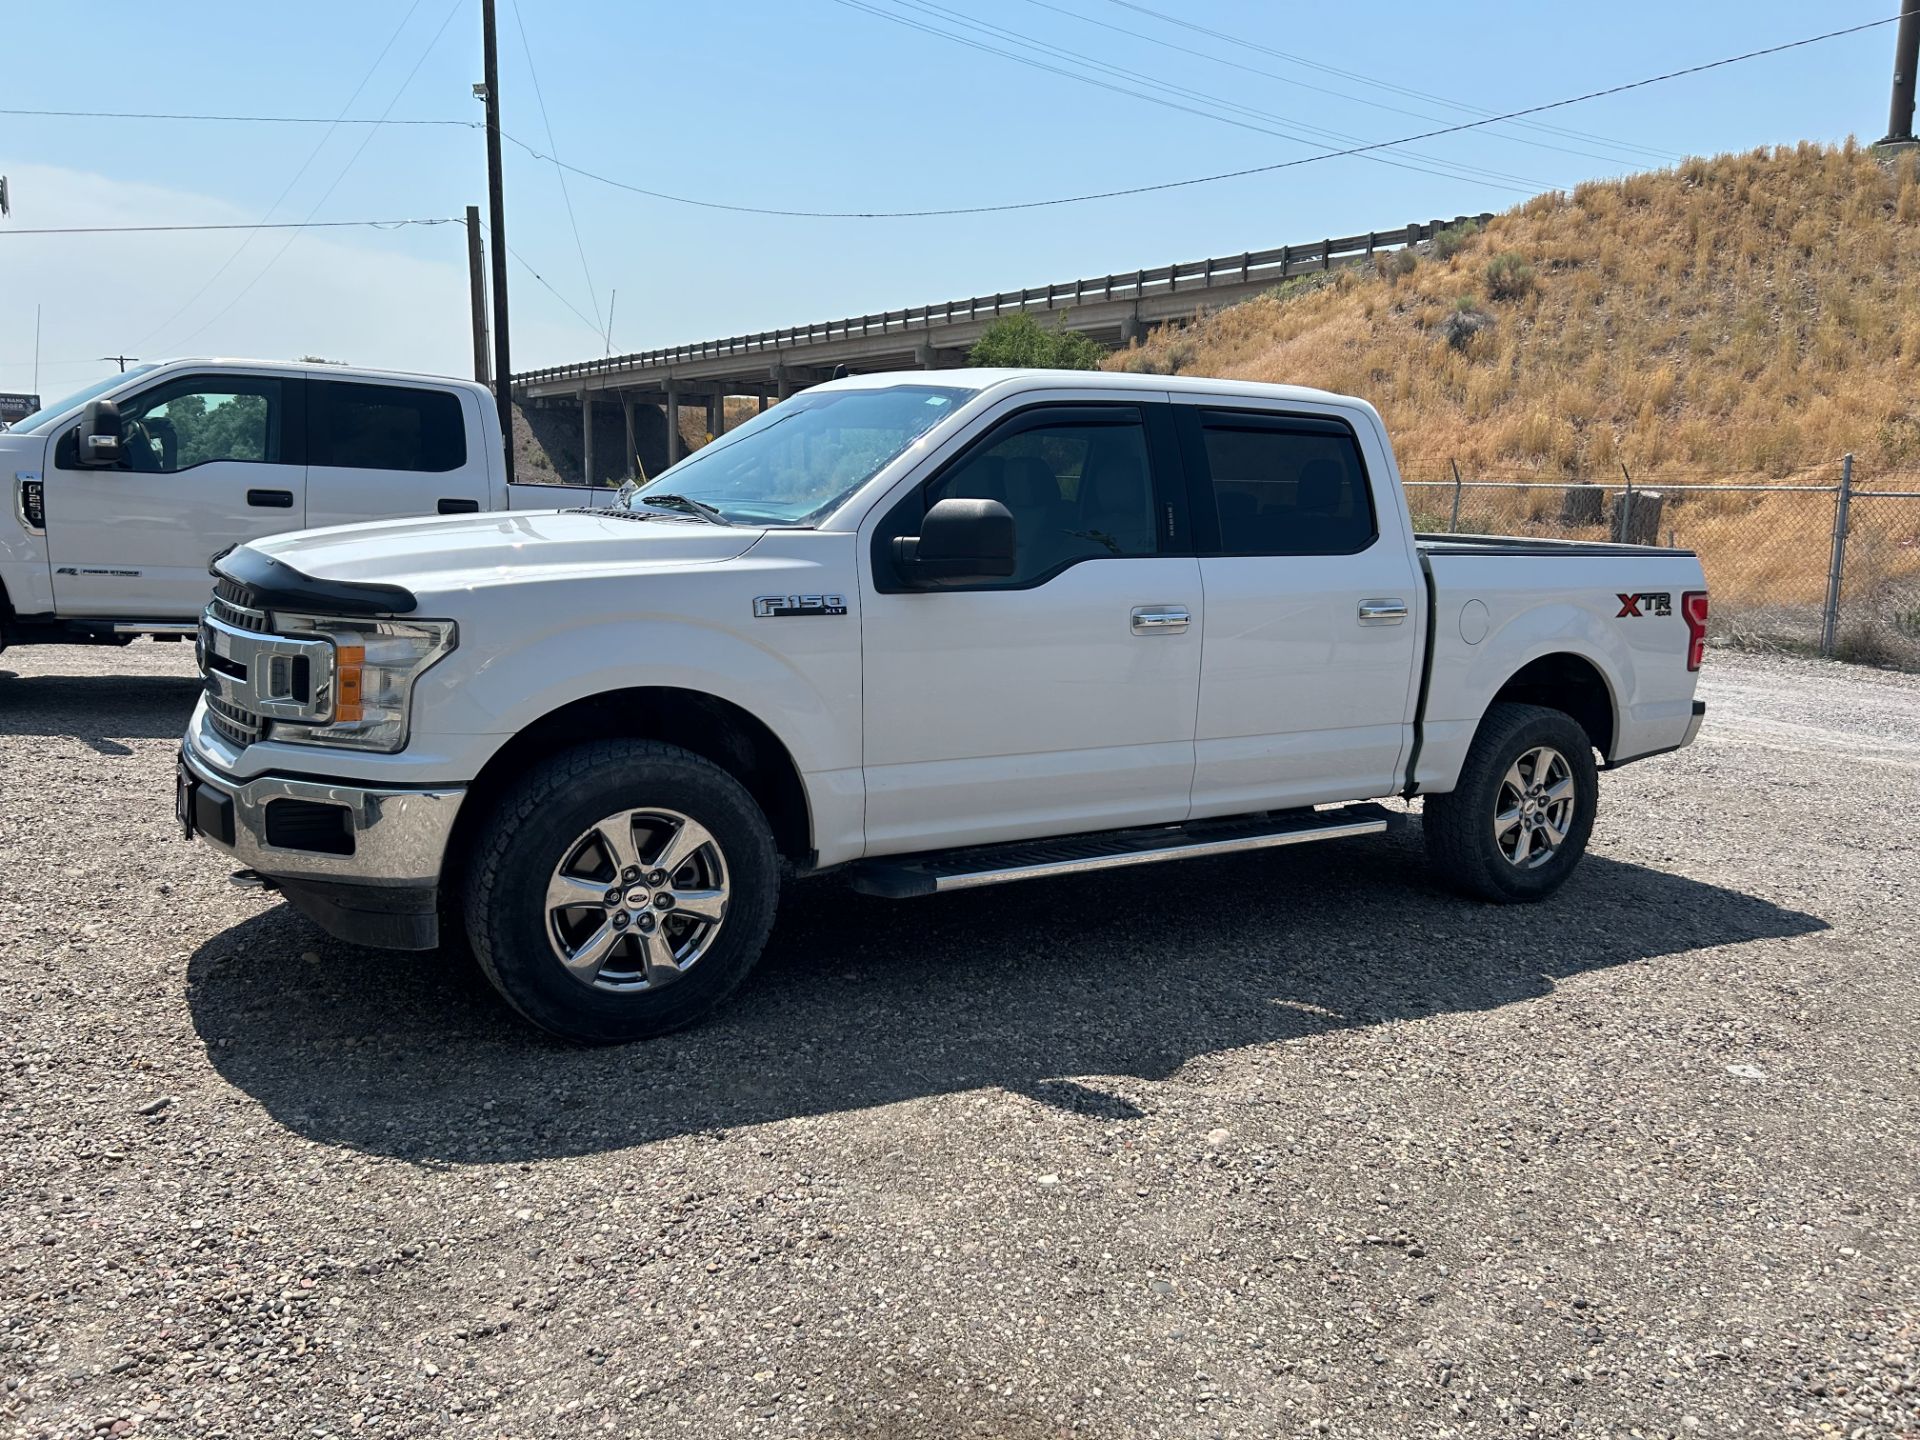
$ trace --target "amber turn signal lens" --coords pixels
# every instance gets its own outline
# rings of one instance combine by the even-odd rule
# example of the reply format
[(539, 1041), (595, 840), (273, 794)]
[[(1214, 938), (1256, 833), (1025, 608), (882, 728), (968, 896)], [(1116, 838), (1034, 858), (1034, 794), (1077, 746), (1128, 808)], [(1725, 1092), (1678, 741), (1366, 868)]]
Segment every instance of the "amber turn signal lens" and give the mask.
[(335, 688), (334, 723), (353, 723), (363, 720), (362, 685), (362, 668), (365, 658), (364, 646), (335, 645)]

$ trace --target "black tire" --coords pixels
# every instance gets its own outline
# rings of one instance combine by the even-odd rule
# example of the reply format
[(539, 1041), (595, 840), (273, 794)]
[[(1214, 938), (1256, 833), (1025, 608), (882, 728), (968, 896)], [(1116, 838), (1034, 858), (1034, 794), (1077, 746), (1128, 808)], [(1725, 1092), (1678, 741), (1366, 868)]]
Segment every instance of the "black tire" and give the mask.
[[(780, 874), (771, 828), (754, 799), (735, 778), (707, 760), (674, 746), (649, 741), (610, 740), (579, 745), (534, 767), (502, 797), (482, 826), (467, 865), (463, 899), (466, 936), (483, 972), (510, 1006), (531, 1023), (555, 1035), (584, 1044), (623, 1043), (663, 1034), (704, 1017), (730, 995), (757, 961), (773, 922)], [(585, 834), (617, 812), (649, 809), (666, 808), (705, 826), (723, 858), (727, 896), (723, 917), (708, 947), (672, 982), (616, 993), (569, 974), (550, 935), (547, 898), (548, 883)]]
[[(1501, 702), (1489, 707), (1473, 740), (1454, 791), (1425, 798), (1423, 824), (1429, 860), (1444, 881), (1470, 896), (1496, 903), (1534, 902), (1550, 896), (1566, 881), (1585, 851), (1596, 813), (1599, 783), (1590, 738), (1577, 722), (1561, 711), (1535, 705)], [(1496, 838), (1495, 819), (1510, 769), (1544, 746), (1563, 757), (1573, 786), (1571, 816), (1564, 816), (1565, 838), (1554, 845), (1544, 863), (1532, 858), (1531, 838)], [(1530, 863), (1517, 863), (1505, 846), (1527, 844)]]

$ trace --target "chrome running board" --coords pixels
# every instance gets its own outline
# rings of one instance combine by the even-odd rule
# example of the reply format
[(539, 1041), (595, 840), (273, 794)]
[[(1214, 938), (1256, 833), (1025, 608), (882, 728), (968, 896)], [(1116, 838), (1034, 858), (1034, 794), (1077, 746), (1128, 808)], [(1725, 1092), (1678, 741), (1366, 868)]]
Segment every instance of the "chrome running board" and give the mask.
[(1044, 839), (862, 861), (850, 868), (854, 890), (879, 897), (902, 899), (1030, 879), (1046, 878), (1170, 860), (1230, 855), (1248, 851), (1386, 832), (1407, 817), (1376, 804), (1359, 804), (1321, 811), (1300, 811)]

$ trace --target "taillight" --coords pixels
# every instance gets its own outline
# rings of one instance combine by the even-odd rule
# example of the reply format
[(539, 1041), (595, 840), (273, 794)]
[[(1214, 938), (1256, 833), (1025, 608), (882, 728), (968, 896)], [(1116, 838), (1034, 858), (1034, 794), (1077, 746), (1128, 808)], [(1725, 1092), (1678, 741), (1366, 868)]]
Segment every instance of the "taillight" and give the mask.
[(1703, 663), (1708, 627), (1709, 603), (1708, 591), (1696, 591), (1683, 593), (1681, 611), (1689, 632), (1687, 667), (1689, 671), (1698, 671)]

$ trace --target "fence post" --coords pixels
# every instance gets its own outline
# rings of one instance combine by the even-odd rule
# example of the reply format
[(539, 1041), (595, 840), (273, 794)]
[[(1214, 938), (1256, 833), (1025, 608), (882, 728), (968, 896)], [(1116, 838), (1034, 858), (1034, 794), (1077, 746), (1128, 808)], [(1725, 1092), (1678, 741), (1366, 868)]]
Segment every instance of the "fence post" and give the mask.
[(1853, 454), (1843, 456), (1841, 482), (1837, 492), (1831, 544), (1829, 571), (1821, 634), (1820, 654), (1831, 659), (1836, 647), (1838, 612), (1841, 599), (1846, 542), (1848, 533), (1853, 464)]
[(1633, 480), (1625, 462), (1620, 462), (1625, 484), (1619, 523), (1618, 533), (1614, 538), (1617, 543), (1629, 543), (1632, 535)]
[(1456, 459), (1450, 459), (1454, 480), (1454, 488), (1449, 533), (1458, 533), (1462, 493), (1462, 479)]

